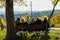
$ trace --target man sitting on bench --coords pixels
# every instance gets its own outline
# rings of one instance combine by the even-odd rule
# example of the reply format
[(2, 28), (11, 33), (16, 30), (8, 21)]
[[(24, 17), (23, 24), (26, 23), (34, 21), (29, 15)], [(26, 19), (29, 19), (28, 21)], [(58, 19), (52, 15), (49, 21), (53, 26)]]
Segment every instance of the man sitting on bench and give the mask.
[(37, 18), (36, 19), (35, 24), (42, 24), (42, 23), (41, 19)]
[(16, 22), (15, 22), (17, 26), (20, 22), (20, 18), (17, 18)]

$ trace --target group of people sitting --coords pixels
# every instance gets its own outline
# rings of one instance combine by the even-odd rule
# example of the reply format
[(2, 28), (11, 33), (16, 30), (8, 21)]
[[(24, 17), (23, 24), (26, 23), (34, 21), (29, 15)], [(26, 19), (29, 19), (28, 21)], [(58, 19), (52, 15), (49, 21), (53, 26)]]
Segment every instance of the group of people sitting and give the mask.
[(28, 27), (30, 31), (31, 27), (30, 29), (30, 25), (41, 24), (45, 24), (46, 26), (46, 22), (48, 26), (50, 26), (48, 21), (46, 17), (45, 16), (44, 21), (41, 21), (41, 19), (37, 18), (36, 19), (32, 18), (33, 19), (29, 22), (25, 21), (25, 19), (23, 18), (17, 18), (16, 23), (16, 25), (27, 25), (27, 27)]
[(23, 18), (17, 18), (16, 22), (14, 23), (19, 24), (19, 23), (22, 24), (46, 24), (44, 23), (48, 22), (47, 18), (44, 18), (44, 21), (41, 21), (41, 19), (37, 18), (36, 19), (32, 18), (30, 22), (25, 21), (25, 19)]

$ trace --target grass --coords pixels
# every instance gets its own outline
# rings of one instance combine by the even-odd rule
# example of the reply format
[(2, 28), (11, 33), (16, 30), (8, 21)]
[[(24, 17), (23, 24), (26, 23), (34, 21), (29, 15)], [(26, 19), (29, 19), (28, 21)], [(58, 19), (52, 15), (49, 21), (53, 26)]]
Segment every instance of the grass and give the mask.
[[(3, 31), (0, 30), (0, 40), (3, 40), (5, 38), (6, 34), (6, 29), (1, 30)], [(1, 29), (1, 28), (0, 27), (0, 29)]]
[(51, 26), (51, 27), (60, 28), (60, 24), (54, 24), (52, 25)]
[(60, 28), (60, 24), (55, 24), (55, 28), (56, 27)]
[(56, 31), (57, 30), (50, 30), (48, 35), (47, 38), (44, 36), (42, 36), (38, 34), (39, 35), (32, 33), (33, 34), (28, 34), (24, 36), (23, 34), (22, 37), (19, 39), (24, 40), (60, 40), (60, 30)]
[(50, 40), (60, 40), (60, 30), (56, 31), (57, 30), (50, 30), (49, 37), (50, 35)]
[[(43, 36), (32, 33), (30, 35), (29, 33), (26, 35), (21, 35), (20, 39), (18, 36), (19, 39), (24, 40), (47, 40), (45, 39), (52, 40), (60, 40), (60, 30), (56, 31), (57, 30), (50, 30), (47, 38), (46, 38)], [(6, 29), (1, 30), (3, 31), (0, 30), (0, 40), (3, 40), (5, 38), (6, 34)]]

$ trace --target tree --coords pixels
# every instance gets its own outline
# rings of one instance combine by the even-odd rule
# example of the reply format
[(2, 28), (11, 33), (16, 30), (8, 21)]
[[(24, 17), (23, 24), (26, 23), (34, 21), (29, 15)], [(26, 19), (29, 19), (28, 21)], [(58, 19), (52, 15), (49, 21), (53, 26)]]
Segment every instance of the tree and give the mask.
[(58, 15), (55, 15), (53, 19), (54, 19), (54, 23), (56, 24), (60, 24), (60, 14), (56, 14)]
[(55, 23), (53, 22), (53, 18), (50, 19), (50, 24), (51, 24)]
[[(19, 4), (19, 6), (24, 5), (27, 7), (26, 1), (24, 0), (13, 0), (13, 2), (14, 6), (15, 4)], [(0, 0), (0, 8), (6, 7), (5, 6), (6, 0)]]
[(15, 40), (15, 34), (16, 36), (15, 32), (14, 23), (14, 18), (13, 5), (13, 0), (6, 0), (6, 13), (7, 25), (7, 31), (6, 40)]
[[(13, 0), (5, 0), (0, 0), (0, 4), (1, 2), (0, 8), (4, 7), (4, 4), (6, 8), (6, 14), (7, 26), (7, 31), (6, 40), (15, 40), (15, 36), (16, 32), (15, 34), (14, 22), (14, 17), (13, 4)], [(20, 0), (21, 4), (23, 4), (24, 3), (23, 0)], [(14, 0), (15, 1), (17, 2), (17, 0)], [(5, 4), (6, 3), (6, 6)], [(27, 4), (25, 4), (25, 5), (26, 5)]]
[(16, 3), (20, 5), (19, 6), (23, 5), (27, 7), (26, 0), (13, 0), (15, 4)]
[(0, 18), (0, 24), (1, 30), (5, 29), (3, 28), (6, 27), (6, 23), (3, 18)]
[(5, 4), (6, 0), (0, 0), (0, 8), (6, 7), (5, 6)]
[(59, 1), (60, 1), (60, 0), (54, 0), (52, 2), (52, 3), (54, 6), (50, 16), (48, 20), (50, 20), (50, 19), (54, 12), (56, 6), (58, 2)]

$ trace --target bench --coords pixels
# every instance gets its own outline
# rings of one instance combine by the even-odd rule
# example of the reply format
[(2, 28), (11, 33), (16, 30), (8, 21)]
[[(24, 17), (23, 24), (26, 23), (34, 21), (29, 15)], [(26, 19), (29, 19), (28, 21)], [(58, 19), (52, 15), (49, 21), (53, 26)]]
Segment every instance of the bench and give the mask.
[(33, 32), (34, 31), (44, 31), (46, 26), (44, 25), (46, 24), (32, 24), (34, 25), (30, 25), (30, 26)]
[(27, 31), (28, 29), (28, 25), (20, 24), (22, 25), (16, 25), (17, 32), (18, 31)]

